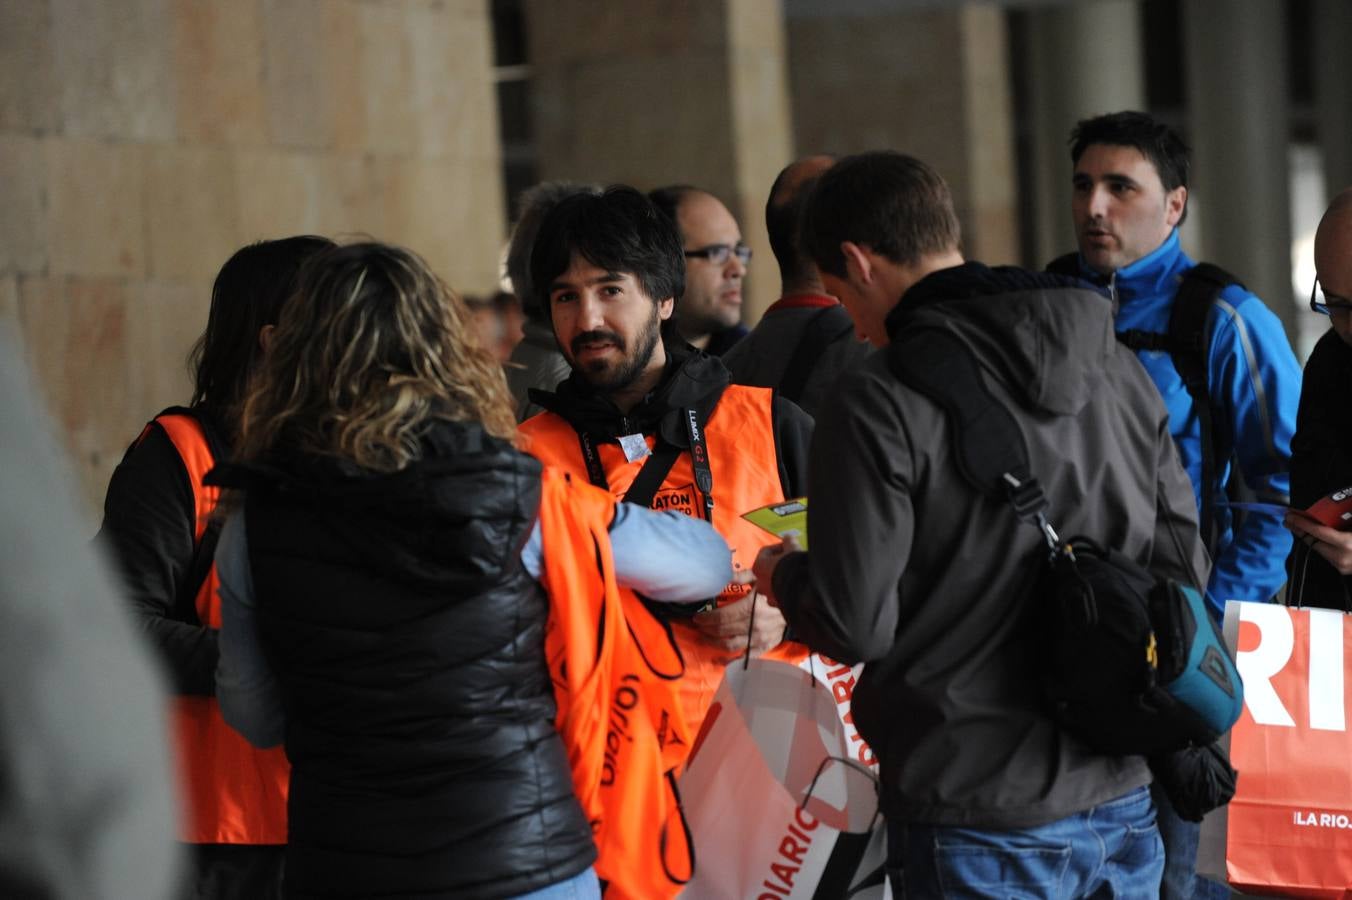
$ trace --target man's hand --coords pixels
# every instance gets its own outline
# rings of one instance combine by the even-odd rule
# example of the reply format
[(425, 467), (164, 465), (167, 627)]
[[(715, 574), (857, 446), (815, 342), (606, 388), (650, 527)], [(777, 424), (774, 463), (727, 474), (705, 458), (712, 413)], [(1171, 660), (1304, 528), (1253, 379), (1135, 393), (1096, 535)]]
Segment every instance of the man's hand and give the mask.
[(1296, 537), (1329, 562), (1343, 575), (1352, 574), (1352, 532), (1339, 531), (1324, 525), (1296, 510), (1290, 510), (1283, 523)]
[[(748, 642), (748, 632), (751, 628), (751, 652), (756, 655), (782, 642), (786, 624), (783, 615), (776, 609), (770, 607), (763, 596), (753, 593), (734, 602), (693, 616), (692, 623), (708, 642), (730, 653), (739, 655), (745, 652)], [(750, 622), (754, 602), (754, 623)]]
[(773, 578), (774, 572), (779, 563), (787, 554), (801, 551), (801, 547), (794, 536), (788, 535), (783, 538), (780, 545), (770, 545), (762, 548), (753, 564), (753, 572), (759, 589), (771, 607), (779, 608), (773, 590)]

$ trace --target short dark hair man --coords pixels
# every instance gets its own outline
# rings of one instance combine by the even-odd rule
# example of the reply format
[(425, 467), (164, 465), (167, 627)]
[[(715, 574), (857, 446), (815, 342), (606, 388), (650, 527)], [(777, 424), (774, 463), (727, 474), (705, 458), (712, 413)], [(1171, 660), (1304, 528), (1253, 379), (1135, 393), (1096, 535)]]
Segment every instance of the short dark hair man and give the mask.
[(798, 232), (801, 209), (817, 177), (834, 163), (833, 156), (811, 156), (790, 164), (776, 178), (767, 201), (765, 215), (770, 244), (779, 265), (782, 284), (781, 298), (771, 306), (753, 330), (722, 357), (736, 383), (770, 387), (814, 416), (837, 377), (869, 352), (868, 345), (856, 338), (854, 324), (838, 300), (825, 292), (816, 264), (799, 246)]
[[(1118, 305), (1114, 327), (1134, 349), (1164, 399), (1178, 452), (1192, 482), (1213, 567), (1205, 596), (1212, 612), (1219, 620), (1227, 600), (1268, 601), (1280, 590), (1291, 539), (1278, 516), (1258, 512), (1236, 519), (1225, 501), (1233, 460), (1241, 480), (1259, 501), (1287, 506), (1290, 458), (1302, 374), (1280, 322), (1259, 298), (1236, 283), (1199, 293), (1210, 305), (1197, 317), (1203, 324), (1202, 338), (1192, 350), (1134, 339), (1132, 334), (1168, 337), (1172, 318), (1183, 311), (1184, 286), (1202, 270), (1182, 251), (1177, 228), (1187, 214), (1189, 149), (1172, 129), (1143, 112), (1125, 111), (1080, 121), (1071, 132), (1072, 185), (1071, 209), (1080, 251), (1052, 263), (1053, 270), (1073, 273), (1111, 290)], [(1166, 855), (1164, 898), (1223, 895), (1223, 889), (1194, 877), (1198, 824), (1182, 821), (1157, 791)], [(1192, 359), (1200, 393), (1204, 387), (1209, 409), (1199, 408), (1182, 377)]]
[[(1027, 619), (1038, 599), (1029, 587), (1047, 552), (1039, 530), (1019, 522), (1009, 505), (973, 489), (956, 462), (958, 438), (942, 407), (895, 376), (888, 350), (880, 350), (845, 374), (820, 417), (810, 450), (810, 554), (780, 547), (763, 550), (754, 566), (758, 584), (780, 606), (797, 637), (835, 660), (866, 663), (852, 697), (854, 720), (880, 761), (882, 808), (888, 823), (889, 866), (904, 870), (906, 895), (937, 896), (979, 886), (985, 895), (1085, 896), (1154, 896), (1163, 866), (1144, 759), (1098, 755), (1060, 729), (1042, 705), (1035, 662), (1040, 648)], [(1063, 532), (1095, 537), (1158, 574), (1201, 585), (1207, 572), (1191, 492), (1168, 435), (1166, 413), (1147, 375), (1113, 338), (1111, 302), (1068, 278), (964, 262), (949, 190), (933, 168), (909, 156), (883, 151), (842, 159), (821, 177), (804, 212), (804, 245), (865, 336), (881, 349), (924, 329), (939, 329), (965, 342), (980, 361), (989, 390), (1014, 418), (1028, 445), (1031, 467)]]
[[(1223, 502), (1231, 455), (1238, 461), (1239, 473), (1261, 500), (1287, 505), (1290, 446), (1300, 388), (1300, 371), (1281, 323), (1259, 298), (1236, 283), (1223, 288), (1206, 317), (1206, 373), (1215, 422), (1226, 426), (1217, 443), (1218, 457), (1213, 484), (1201, 485), (1202, 455), (1199, 418), (1168, 349), (1141, 349), (1138, 355), (1163, 396), (1182, 461), (1194, 484), (1200, 509), (1205, 494), (1215, 501), (1215, 535), (1206, 535), (1215, 560), (1206, 597), (1217, 618), (1228, 599), (1263, 601), (1273, 598), (1285, 579), (1282, 563), (1291, 541), (1274, 516), (1252, 515), (1235, 524)], [(1072, 183), (1071, 206), (1079, 247), (1074, 273), (1112, 289), (1118, 304), (1116, 330), (1166, 333), (1182, 277), (1197, 265), (1181, 249), (1177, 227), (1186, 215), (1189, 169), (1188, 148), (1172, 129), (1142, 112), (1126, 111), (1080, 121), (1071, 133)]]
[(649, 199), (675, 223), (682, 242), (686, 268), (686, 289), (675, 320), (680, 335), (693, 346), (715, 356), (722, 356), (749, 331), (742, 323), (742, 286), (752, 252), (744, 242), (736, 219), (723, 203), (711, 193), (689, 185), (672, 185), (649, 192)]
[[(803, 494), (811, 421), (801, 410), (764, 389), (730, 385), (727, 370), (718, 359), (693, 350), (673, 332), (672, 317), (682, 298), (686, 267), (675, 225), (641, 194), (629, 187), (613, 187), (598, 195), (584, 194), (564, 199), (544, 219), (531, 254), (531, 271), (539, 304), (549, 312), (555, 336), (573, 371), (554, 394), (534, 390), (530, 396), (546, 410), (520, 426), (534, 456), (643, 505), (706, 518), (733, 548), (733, 569), (748, 569), (757, 551), (771, 539), (740, 516), (742, 512)], [(697, 731), (726, 664), (745, 648), (754, 603), (746, 584), (732, 583), (720, 594), (716, 608), (672, 622), (685, 662), (681, 696), (688, 722)], [(763, 650), (781, 641), (784, 619), (761, 600), (755, 602), (753, 650)]]
[(513, 397), (517, 420), (521, 421), (541, 411), (528, 397), (531, 388), (552, 389), (567, 376), (570, 370), (566, 360), (559, 352), (550, 327), (547, 312), (536, 305), (530, 277), (530, 253), (539, 227), (545, 216), (560, 200), (577, 193), (601, 191), (598, 186), (564, 181), (541, 182), (524, 190), (518, 198), (518, 217), (509, 242), (506, 261), (506, 276), (526, 315), (522, 338), (513, 351), (506, 369), (508, 384)]

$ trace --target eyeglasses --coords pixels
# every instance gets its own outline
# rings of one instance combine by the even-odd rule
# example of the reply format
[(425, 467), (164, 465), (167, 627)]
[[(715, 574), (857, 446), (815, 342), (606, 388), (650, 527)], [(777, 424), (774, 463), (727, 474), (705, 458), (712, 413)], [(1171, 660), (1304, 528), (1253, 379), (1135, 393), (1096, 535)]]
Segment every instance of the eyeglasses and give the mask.
[(1318, 280), (1316, 277), (1312, 290), (1310, 302), (1310, 307), (1313, 312), (1329, 315), (1333, 312), (1346, 313), (1352, 313), (1352, 300), (1335, 294), (1326, 294), (1321, 288)]
[(752, 248), (742, 243), (734, 245), (722, 244), (714, 244), (693, 250), (684, 251), (685, 257), (694, 257), (703, 258), (715, 265), (722, 265), (728, 262), (731, 256), (735, 255), (743, 265), (747, 265), (752, 257)]

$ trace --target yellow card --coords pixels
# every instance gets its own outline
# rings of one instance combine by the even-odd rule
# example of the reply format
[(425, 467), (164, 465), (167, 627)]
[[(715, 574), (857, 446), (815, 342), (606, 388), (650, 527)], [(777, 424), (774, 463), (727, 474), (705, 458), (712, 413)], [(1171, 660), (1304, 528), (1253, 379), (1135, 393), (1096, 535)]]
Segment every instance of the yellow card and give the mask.
[(777, 537), (794, 536), (803, 549), (807, 549), (807, 512), (808, 500), (804, 497), (772, 504), (744, 513), (742, 517)]

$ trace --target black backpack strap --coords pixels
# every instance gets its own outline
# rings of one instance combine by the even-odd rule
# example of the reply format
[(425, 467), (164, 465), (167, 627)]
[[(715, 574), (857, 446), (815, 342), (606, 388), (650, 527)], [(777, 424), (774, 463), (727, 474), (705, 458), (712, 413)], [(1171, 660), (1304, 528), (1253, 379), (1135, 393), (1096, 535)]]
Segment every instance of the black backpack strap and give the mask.
[(1008, 501), (1019, 519), (1039, 527), (1052, 550), (1060, 549), (1059, 539), (1045, 517), (1048, 502), (1037, 480), (1032, 476), (1026, 440), (1016, 420), (1005, 405), (992, 395), (982, 375), (974, 353), (966, 343), (950, 332), (936, 328), (914, 330), (904, 339), (889, 345), (888, 364), (899, 379), (943, 407), (956, 438), (955, 459), (964, 477), (981, 493)]
[(623, 499), (626, 502), (649, 508), (657, 491), (674, 465), (681, 452), (679, 448), (659, 440), (658, 445), (635, 477)]
[(1057, 257), (1047, 264), (1045, 271), (1054, 274), (1082, 278), (1078, 252), (1073, 252)]
[(843, 307), (838, 304), (820, 309), (808, 319), (793, 354), (787, 364), (778, 390), (778, 394), (795, 403), (799, 402), (809, 377), (826, 348), (848, 332), (854, 330), (854, 324)]
[(1201, 532), (1209, 551), (1214, 551), (1217, 537), (1215, 519), (1215, 497), (1220, 460), (1228, 455), (1228, 442), (1218, 435), (1215, 409), (1208, 386), (1206, 325), (1212, 307), (1222, 291), (1229, 285), (1240, 283), (1232, 274), (1210, 263), (1200, 263), (1185, 274), (1174, 299), (1168, 328), (1169, 348), (1174, 365), (1190, 396), (1200, 424), (1202, 480), (1200, 522)]

